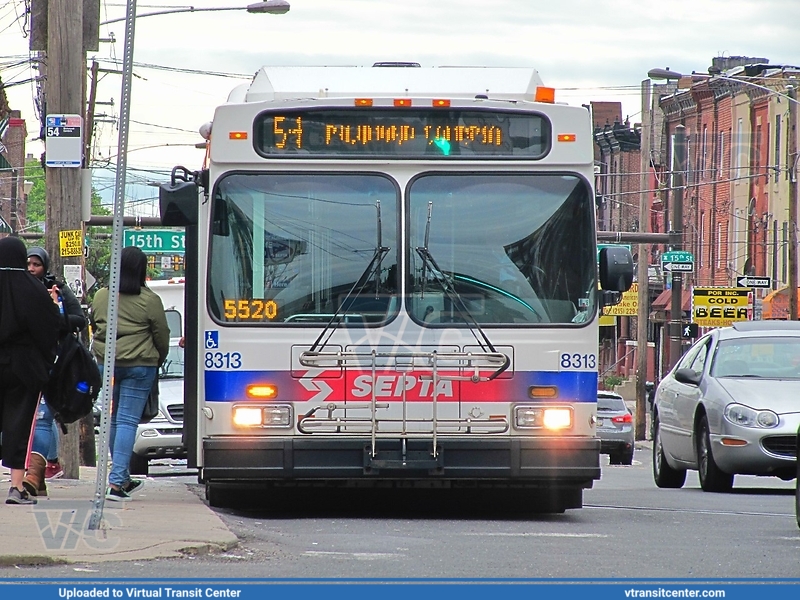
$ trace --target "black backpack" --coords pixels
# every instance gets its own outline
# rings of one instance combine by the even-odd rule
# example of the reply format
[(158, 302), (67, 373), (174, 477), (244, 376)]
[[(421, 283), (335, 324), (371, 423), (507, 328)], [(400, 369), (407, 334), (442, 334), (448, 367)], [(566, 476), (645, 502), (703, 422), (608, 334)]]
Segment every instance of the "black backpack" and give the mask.
[(93, 356), (74, 334), (66, 334), (58, 344), (57, 355), (48, 380), (43, 389), (43, 395), (55, 418), (66, 432), (65, 425), (76, 421), (92, 412), (94, 402), (100, 392), (102, 381), (100, 370)]

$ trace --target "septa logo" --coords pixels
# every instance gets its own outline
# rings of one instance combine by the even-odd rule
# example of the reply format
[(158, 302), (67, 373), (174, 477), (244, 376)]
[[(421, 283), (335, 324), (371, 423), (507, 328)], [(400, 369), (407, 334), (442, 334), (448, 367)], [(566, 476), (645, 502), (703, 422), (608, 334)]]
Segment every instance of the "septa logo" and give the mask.
[[(376, 398), (402, 399), (405, 390), (405, 397), (409, 400), (431, 400), (434, 395), (434, 383), (431, 376), (400, 374), (377, 374), (374, 388)], [(350, 388), (350, 393), (353, 398), (371, 398), (373, 390), (372, 374), (362, 374), (355, 377)], [(455, 400), (453, 380), (438, 380), (436, 388), (437, 398)]]

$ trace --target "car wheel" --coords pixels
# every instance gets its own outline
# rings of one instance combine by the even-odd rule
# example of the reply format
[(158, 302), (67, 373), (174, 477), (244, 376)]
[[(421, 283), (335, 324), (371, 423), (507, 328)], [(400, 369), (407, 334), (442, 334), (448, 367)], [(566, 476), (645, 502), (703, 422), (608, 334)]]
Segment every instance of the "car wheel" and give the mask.
[(130, 474), (135, 475), (142, 475), (147, 476), (149, 469), (149, 461), (146, 457), (142, 457), (132, 452), (129, 466), (129, 470)]
[(795, 502), (795, 507), (796, 519), (799, 529), (800, 527), (800, 478), (796, 478)]
[[(796, 519), (799, 529), (800, 527), (800, 462), (798, 462), (796, 469), (797, 469), (796, 474), (797, 476), (795, 480), (796, 484), (795, 495), (795, 507)], [(800, 444), (800, 429), (798, 429), (797, 440), (797, 444)]]
[(710, 439), (710, 432), (707, 417), (703, 416), (700, 421), (698, 430), (696, 434), (698, 471), (701, 487), (704, 491), (711, 492), (727, 492), (731, 490), (733, 483), (733, 475), (723, 472), (717, 465), (713, 457)]
[(621, 454), (612, 453), (610, 454), (609, 455), (609, 464), (612, 465), (617, 465), (621, 463)]
[(620, 456), (620, 464), (625, 465), (632, 465), (634, 453), (632, 449), (631, 451), (622, 453)]
[(669, 466), (666, 460), (661, 442), (660, 425), (657, 414), (653, 423), (653, 469), (654, 481), (659, 488), (680, 488), (684, 485), (687, 471), (674, 469)]

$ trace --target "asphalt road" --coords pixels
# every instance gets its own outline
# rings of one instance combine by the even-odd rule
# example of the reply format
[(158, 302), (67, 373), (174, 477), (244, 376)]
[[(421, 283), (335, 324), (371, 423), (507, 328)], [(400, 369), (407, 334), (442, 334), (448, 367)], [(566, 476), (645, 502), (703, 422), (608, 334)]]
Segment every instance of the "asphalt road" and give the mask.
[[(695, 473), (690, 473), (682, 490), (659, 490), (652, 482), (649, 449), (637, 449), (633, 466), (609, 466), (603, 457), (603, 477), (584, 497), (585, 508), (558, 515), (533, 515), (523, 511), (511, 513), (494, 510), (490, 502), (465, 509), (463, 499), (451, 497), (419, 503), (395, 493), (380, 496), (358, 492), (341, 496), (319, 495), (278, 514), (258, 507), (260, 499), (250, 498), (250, 508), (217, 512), (241, 541), (240, 546), (223, 554), (144, 562), (0, 569), (0, 577), (175, 578), (364, 578), (452, 577), (457, 578), (701, 578), (800, 577), (800, 534), (794, 516), (793, 483), (770, 478), (736, 477), (733, 494), (702, 493)], [(192, 474), (181, 463), (166, 461), (153, 469), (153, 476), (177, 477), (203, 495)]]

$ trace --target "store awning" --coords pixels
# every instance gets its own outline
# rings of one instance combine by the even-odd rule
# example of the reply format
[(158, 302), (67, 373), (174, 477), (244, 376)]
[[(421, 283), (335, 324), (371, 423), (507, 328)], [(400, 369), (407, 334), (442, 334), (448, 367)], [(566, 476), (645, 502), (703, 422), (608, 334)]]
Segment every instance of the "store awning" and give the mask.
[[(652, 302), (651, 309), (654, 311), (668, 311), (671, 309), (672, 295), (672, 290), (665, 290)], [(682, 310), (687, 312), (691, 310), (692, 295), (690, 290), (682, 290), (682, 300), (681, 304)]]
[[(789, 288), (787, 287), (769, 293), (762, 301), (762, 319), (781, 319), (785, 320), (788, 319), (789, 307)], [(800, 302), (800, 287), (797, 291)]]

